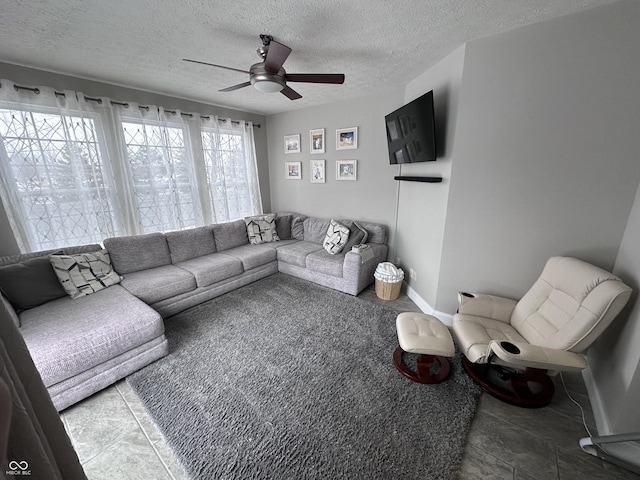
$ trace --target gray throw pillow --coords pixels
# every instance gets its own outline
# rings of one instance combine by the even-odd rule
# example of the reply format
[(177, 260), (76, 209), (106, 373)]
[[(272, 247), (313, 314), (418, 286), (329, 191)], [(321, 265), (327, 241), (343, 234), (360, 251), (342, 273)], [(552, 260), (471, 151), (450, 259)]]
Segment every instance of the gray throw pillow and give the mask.
[(292, 222), (293, 216), (291, 215), (284, 215), (280, 216), (277, 216), (275, 220), (276, 222), (276, 228), (277, 234), (280, 240), (287, 240), (291, 239)]
[(89, 294), (94, 293), (115, 284), (120, 283), (121, 278), (113, 269), (110, 259), (109, 254), (106, 250), (96, 252), (72, 255), (51, 255), (49, 258), (55, 272), (61, 284), (65, 291), (73, 300)]
[(10, 303), (18, 312), (39, 306), (49, 301), (64, 297), (66, 294), (52, 268), (49, 258), (45, 256), (28, 259), (20, 263), (0, 267), (0, 289)]
[(341, 222), (350, 229), (350, 233), (349, 238), (343, 249), (346, 252), (351, 250), (354, 245), (366, 244), (368, 237), (368, 233), (361, 225), (354, 221), (347, 222)]

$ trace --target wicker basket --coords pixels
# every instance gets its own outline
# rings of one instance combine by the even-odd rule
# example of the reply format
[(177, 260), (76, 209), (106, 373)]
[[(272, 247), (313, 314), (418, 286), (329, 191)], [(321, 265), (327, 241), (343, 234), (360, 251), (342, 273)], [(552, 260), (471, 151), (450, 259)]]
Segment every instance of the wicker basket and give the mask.
[(393, 283), (381, 281), (382, 280), (375, 279), (375, 289), (377, 297), (383, 300), (396, 300), (399, 296), (402, 284), (402, 280)]

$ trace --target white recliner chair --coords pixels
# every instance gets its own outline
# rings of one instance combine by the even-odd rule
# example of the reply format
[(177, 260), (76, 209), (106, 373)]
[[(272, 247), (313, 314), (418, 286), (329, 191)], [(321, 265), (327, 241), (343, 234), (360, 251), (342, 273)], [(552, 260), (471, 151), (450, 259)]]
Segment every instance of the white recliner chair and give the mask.
[(609, 325), (628, 301), (632, 290), (613, 274), (580, 260), (569, 257), (553, 257), (548, 260), (540, 277), (520, 301), (490, 295), (459, 293), (459, 312), (453, 317), (453, 331), (464, 357), (463, 364), (473, 379), (492, 395), (513, 404), (526, 407), (542, 407), (549, 403), (554, 393), (554, 385), (549, 375), (564, 371), (579, 371), (587, 366), (586, 356), (582, 354)]

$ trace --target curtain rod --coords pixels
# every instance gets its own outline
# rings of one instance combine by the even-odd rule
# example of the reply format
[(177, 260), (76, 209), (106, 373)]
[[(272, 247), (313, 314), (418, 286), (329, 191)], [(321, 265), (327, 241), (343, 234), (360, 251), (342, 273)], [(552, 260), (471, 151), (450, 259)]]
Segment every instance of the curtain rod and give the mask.
[[(36, 87), (28, 87), (13, 84), (16, 90), (25, 90), (30, 91), (36, 94), (40, 94), (40, 89)], [(118, 105), (126, 108), (130, 107), (128, 103), (111, 100), (110, 101), (112, 105)], [(97, 102), (98, 104), (102, 104), (102, 99), (85, 96), (86, 100)], [(211, 115), (200, 115), (200, 118), (207, 120), (211, 119)], [(55, 95), (60, 96), (66, 96), (64, 92), (54, 91)], [(191, 113), (181, 113), (180, 114), (191, 118), (195, 115)], [(165, 112), (176, 115), (177, 111), (175, 110), (164, 110)], [(150, 106), (139, 105), (139, 108), (149, 110)], [(242, 123), (241, 121), (231, 120), (231, 124), (238, 124)], [(219, 118), (218, 120), (226, 123), (227, 119)], [(261, 124), (253, 124), (254, 127), (261, 128)]]

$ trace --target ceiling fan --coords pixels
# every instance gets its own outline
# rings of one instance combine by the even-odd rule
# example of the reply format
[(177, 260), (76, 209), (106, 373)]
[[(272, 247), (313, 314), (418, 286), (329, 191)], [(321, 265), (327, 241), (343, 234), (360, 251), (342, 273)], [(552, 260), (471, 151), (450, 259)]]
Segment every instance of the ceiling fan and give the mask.
[(219, 90), (221, 92), (229, 92), (252, 85), (261, 92), (272, 93), (280, 92), (292, 100), (303, 98), (300, 94), (288, 86), (286, 82), (295, 82), (341, 84), (345, 82), (345, 74), (291, 74), (286, 72), (282, 66), (293, 49), (276, 41), (270, 35), (260, 34), (263, 46), (256, 51), (263, 60), (252, 65), (248, 71), (191, 59), (182, 59), (186, 61), (249, 74), (249, 81)]

